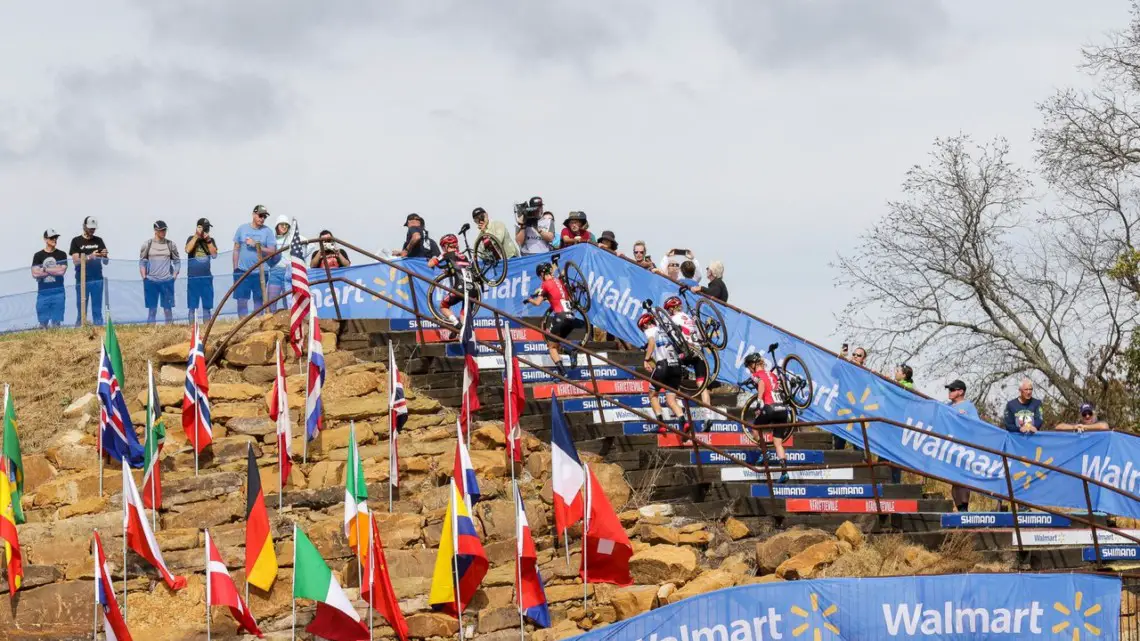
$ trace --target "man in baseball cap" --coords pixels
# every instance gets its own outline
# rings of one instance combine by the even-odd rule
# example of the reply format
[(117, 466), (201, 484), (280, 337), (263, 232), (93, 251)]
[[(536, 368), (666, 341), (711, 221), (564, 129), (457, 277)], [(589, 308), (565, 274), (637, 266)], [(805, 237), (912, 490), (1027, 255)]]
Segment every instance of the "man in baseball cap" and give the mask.
[(203, 217), (197, 220), (195, 231), (187, 240), (185, 247), (187, 255), (187, 298), (188, 318), (191, 324), (197, 319), (209, 318), (214, 304), (214, 293), (212, 269), (212, 260), (218, 256), (218, 248), (215, 240), (211, 233), (212, 225), (207, 218)]
[(1079, 406), (1079, 420), (1075, 423), (1061, 423), (1057, 425), (1055, 429), (1059, 431), (1074, 431), (1079, 433), (1086, 431), (1106, 431), (1111, 429), (1105, 421), (1098, 419), (1095, 406), (1090, 402), (1086, 401)]
[(65, 298), (64, 277), (67, 267), (67, 255), (56, 247), (60, 234), (49, 227), (43, 234), (45, 249), (36, 252), (33, 256), (31, 268), (33, 278), (37, 281), (37, 289), (36, 310), (38, 322), (42, 328), (59, 327), (63, 320), (65, 307)]
[(407, 229), (404, 246), (392, 252), (394, 256), (413, 258), (424, 258), (429, 259), (440, 255), (438, 244), (432, 239), (426, 229), (423, 217), (416, 213), (411, 213), (406, 218), (404, 225)]
[(493, 220), (483, 207), (476, 207), (472, 212), (472, 218), (480, 232), (480, 236), (489, 236), (495, 239), (502, 248), (505, 258), (513, 258), (519, 256), (519, 249), (515, 240), (501, 221)]
[(145, 305), (148, 311), (148, 324), (154, 324), (157, 314), (157, 307), (161, 304), (166, 324), (172, 324), (175, 299), (174, 283), (179, 274), (181, 262), (177, 246), (166, 238), (168, 228), (165, 221), (158, 220), (153, 223), (154, 236), (144, 243), (140, 251), (139, 263), (140, 275), (143, 280)]
[[(979, 418), (977, 410), (973, 403), (965, 398), (967, 386), (963, 381), (956, 379), (946, 386), (948, 393), (947, 403), (961, 415), (975, 419)], [(970, 490), (959, 486), (951, 486), (951, 496), (958, 512), (965, 512), (969, 510)]]
[(88, 215), (83, 221), (81, 234), (72, 239), (68, 251), (75, 266), (75, 284), (77, 315), (75, 325), (79, 326), (84, 318), (86, 306), (90, 304), (91, 321), (96, 325), (103, 325), (104, 291), (103, 266), (108, 263), (108, 251), (103, 239), (95, 234), (98, 224), (97, 218)]

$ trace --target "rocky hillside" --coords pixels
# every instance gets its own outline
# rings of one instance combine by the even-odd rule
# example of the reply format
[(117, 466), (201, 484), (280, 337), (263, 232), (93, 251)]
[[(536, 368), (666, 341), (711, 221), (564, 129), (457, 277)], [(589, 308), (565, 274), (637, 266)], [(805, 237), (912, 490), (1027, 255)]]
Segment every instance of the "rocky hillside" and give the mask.
[[(326, 326), (326, 429), (309, 448), (309, 462), (301, 465), (302, 376), (289, 377), (297, 459), (279, 512), (274, 427), (266, 411), (275, 342), (283, 337), (283, 316), (244, 333), (210, 372), (216, 441), (195, 478), (192, 455), (179, 424), (186, 330), (120, 329), (128, 362), (128, 389), (133, 419), (141, 421), (145, 360), (134, 345), (146, 343), (159, 363), (168, 437), (163, 460), (164, 494), (158, 538), (171, 570), (188, 577), (189, 587), (174, 594), (133, 553), (129, 554), (129, 624), (137, 639), (204, 639), (203, 530), (208, 526), (238, 585), (243, 585), (245, 451), (251, 442), (258, 457), (281, 570), (272, 591), (251, 590), (251, 609), (269, 638), (290, 638), (291, 524), (301, 524), (353, 598), (358, 595), (356, 567), (342, 532), (344, 472), (350, 421), (355, 422), (372, 509), (376, 512), (396, 590), (414, 638), (450, 638), (458, 632), (456, 620), (431, 612), (426, 600), (444, 513), (455, 446), (455, 415), (409, 382), (410, 418), (400, 444), (402, 491), (388, 514), (387, 374), (382, 363), (358, 362), (351, 353), (337, 350), (335, 326)], [(984, 564), (964, 545), (937, 554), (890, 536), (867, 541), (857, 527), (847, 522), (834, 533), (819, 530), (761, 531), (757, 525), (727, 517), (701, 521), (675, 517), (669, 505), (642, 505), (634, 498), (621, 468), (584, 453), (634, 542), (633, 587), (589, 586), (589, 608), (583, 608), (578, 551), (567, 555), (552, 537), (550, 454), (547, 445), (528, 437), (526, 464), (518, 471), (554, 621), (553, 629), (532, 631), (531, 639), (562, 639), (691, 596), (734, 585), (825, 576), (865, 576), (953, 571), (993, 571), (1005, 568)], [(25, 441), (26, 494), (23, 501), (29, 523), (18, 528), (25, 554), (26, 582), (12, 608), (0, 611), (0, 639), (90, 639), (93, 609), (91, 532), (100, 530), (114, 577), (123, 573), (120, 470), (108, 468), (101, 496), (96, 461), (93, 385), (98, 342), (78, 332), (62, 331), (47, 336), (90, 347), (40, 371), (24, 362), (13, 385)], [(479, 639), (518, 639), (518, 615), (513, 606), (514, 523), (502, 424), (485, 421), (474, 426), (470, 446), (485, 500), (475, 506), (475, 517), (492, 567), (464, 621)], [(228, 612), (215, 609), (214, 638), (236, 638)], [(9, 336), (0, 363), (36, 349)], [(26, 382), (53, 378), (74, 382), (71, 393)], [(304, 625), (314, 612), (309, 603), (298, 607), (298, 625)], [(377, 618), (376, 638), (390, 638), (391, 631)]]

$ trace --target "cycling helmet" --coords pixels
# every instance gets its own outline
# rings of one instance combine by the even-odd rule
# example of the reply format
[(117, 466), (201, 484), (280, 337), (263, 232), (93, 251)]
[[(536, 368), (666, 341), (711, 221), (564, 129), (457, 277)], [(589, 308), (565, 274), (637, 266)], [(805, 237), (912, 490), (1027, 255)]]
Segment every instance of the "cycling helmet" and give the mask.
[(643, 313), (638, 320), (638, 328), (644, 330), (648, 325), (656, 323), (652, 314), (648, 313)]
[(553, 268), (552, 263), (544, 262), (539, 264), (536, 268), (535, 272), (537, 277), (541, 279), (547, 274), (553, 273)]
[(678, 308), (682, 306), (682, 302), (680, 298), (676, 296), (672, 296), (664, 302), (663, 307), (667, 310), (671, 311), (675, 308)]
[(745, 357), (744, 362), (745, 366), (750, 368), (757, 364), (763, 364), (765, 361), (763, 355), (758, 352), (752, 352)]
[(458, 238), (455, 234), (446, 234), (440, 239), (439, 244), (443, 247), (450, 247), (448, 246), (458, 247), (459, 243)]

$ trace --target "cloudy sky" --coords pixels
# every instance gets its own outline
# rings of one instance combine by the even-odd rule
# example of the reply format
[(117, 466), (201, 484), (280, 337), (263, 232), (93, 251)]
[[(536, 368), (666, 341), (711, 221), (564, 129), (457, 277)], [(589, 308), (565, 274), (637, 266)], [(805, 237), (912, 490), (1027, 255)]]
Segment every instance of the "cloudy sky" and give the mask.
[(613, 228), (624, 248), (643, 237), (656, 257), (669, 247), (691, 247), (701, 260), (724, 259), (733, 302), (804, 336), (834, 346), (846, 339), (833, 331), (846, 294), (834, 288), (830, 262), (882, 213), (909, 166), (922, 160), (935, 136), (968, 132), (981, 139), (1004, 134), (1024, 161), (1031, 161), (1037, 102), (1059, 87), (1081, 83), (1078, 48), (1128, 24), (1128, 3), (1116, 1), (847, 0), (762, 2), (749, 0), (487, 1), (115, 0), (80, 2), (0, 0), (0, 204), (8, 245), (0, 270), (25, 266), (47, 225), (73, 236), (85, 215), (98, 215), (113, 257), (135, 256), (156, 217), (168, 221), (174, 238), (185, 238), (198, 217), (207, 215), (227, 238), (257, 202), (299, 219), (302, 230), (326, 227), (369, 248), (394, 247), (403, 241), (403, 216), (420, 211), (437, 236), (463, 222), (476, 204), (506, 218), (512, 203), (538, 193), (559, 216), (574, 208), (588, 212), (595, 232)]

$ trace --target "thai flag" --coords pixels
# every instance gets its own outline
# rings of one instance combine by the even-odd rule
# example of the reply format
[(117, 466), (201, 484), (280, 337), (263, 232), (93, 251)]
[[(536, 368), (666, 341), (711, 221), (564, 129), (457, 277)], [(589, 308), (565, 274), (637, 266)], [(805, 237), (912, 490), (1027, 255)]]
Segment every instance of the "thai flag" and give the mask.
[(454, 482), (459, 493), (469, 507), (481, 499), (481, 494), (478, 486), (477, 479), (464, 438), (463, 431), (457, 423), (457, 443), (456, 456), (453, 471)]
[(306, 437), (309, 442), (315, 439), (319, 431), (323, 429), (323, 408), (322, 391), (326, 376), (326, 372), (321, 335), (316, 309), (312, 307), (310, 314), (310, 335), (308, 377), (306, 391)]
[(144, 464), (145, 453), (138, 439), (108, 354), (104, 347), (101, 351), (97, 394), (100, 405), (100, 418), (101, 448), (104, 453), (109, 454), (117, 461), (121, 461), (125, 458), (132, 468), (141, 468)]
[(106, 565), (106, 560), (99, 534), (95, 531), (93, 541), (94, 573), (96, 592), (96, 602), (102, 612), (103, 626), (107, 641), (132, 641), (132, 637), (129, 631), (118, 606), (112, 581)]
[(549, 611), (544, 591), (544, 583), (537, 565), (537, 554), (520, 491), (516, 483), (515, 489), (517, 530), (516, 535), (517, 544), (516, 553), (516, 592), (520, 612), (540, 627), (549, 628), (551, 624)]
[(462, 387), (462, 405), (460, 415), (460, 424), (464, 434), (468, 434), (470, 429), (470, 416), (480, 409), (480, 403), (478, 395), (479, 371), (476, 359), (477, 345), (473, 327), (474, 317), (473, 304), (467, 300), (465, 294), (462, 324), (460, 334), (460, 338), (464, 354), (465, 366)]

